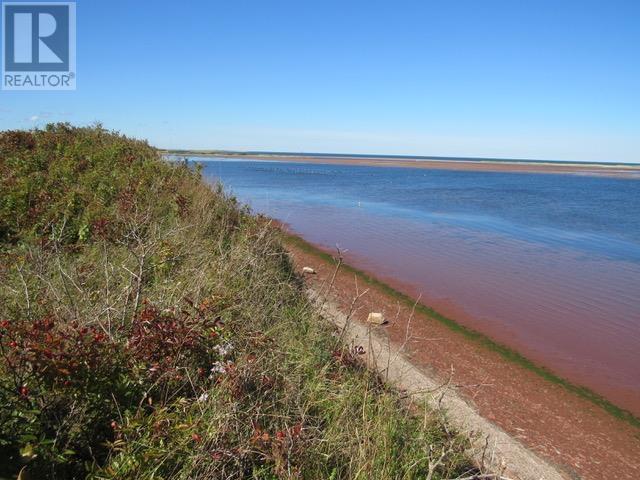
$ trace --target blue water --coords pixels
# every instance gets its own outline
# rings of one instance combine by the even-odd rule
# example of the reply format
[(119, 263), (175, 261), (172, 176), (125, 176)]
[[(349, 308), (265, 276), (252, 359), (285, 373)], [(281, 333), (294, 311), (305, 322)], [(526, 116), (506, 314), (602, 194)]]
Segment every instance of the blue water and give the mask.
[(571, 175), (459, 171), (326, 165), (256, 161), (225, 160), (204, 162), (206, 175), (220, 178), (242, 201), (253, 203), (261, 211), (267, 213), (266, 201), (329, 205), (337, 207), (366, 206), (379, 214), (494, 229), (525, 238), (564, 243), (601, 253), (640, 261), (640, 181), (633, 179)]
[(249, 160), (192, 158), (204, 165), (204, 174), (211, 182), (221, 180), (232, 193), (255, 210), (288, 223), (293, 230), (311, 242), (330, 248), (336, 245), (347, 250), (350, 262), (386, 278), (391, 277), (413, 287), (408, 293), (419, 295), (436, 308), (454, 303), (460, 313), (458, 320), (522, 351), (527, 355), (575, 381), (591, 387), (632, 410), (640, 411), (640, 298), (640, 179), (556, 174), (456, 171)]

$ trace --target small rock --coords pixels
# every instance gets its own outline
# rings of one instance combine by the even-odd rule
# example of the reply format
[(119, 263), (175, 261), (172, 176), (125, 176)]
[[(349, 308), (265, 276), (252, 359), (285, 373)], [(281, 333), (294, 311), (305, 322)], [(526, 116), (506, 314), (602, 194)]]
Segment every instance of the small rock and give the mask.
[(305, 274), (316, 274), (316, 272), (313, 268), (305, 266), (304, 268), (303, 266), (302, 273)]
[(369, 323), (377, 325), (382, 325), (386, 323), (383, 313), (370, 312), (368, 316), (367, 321)]

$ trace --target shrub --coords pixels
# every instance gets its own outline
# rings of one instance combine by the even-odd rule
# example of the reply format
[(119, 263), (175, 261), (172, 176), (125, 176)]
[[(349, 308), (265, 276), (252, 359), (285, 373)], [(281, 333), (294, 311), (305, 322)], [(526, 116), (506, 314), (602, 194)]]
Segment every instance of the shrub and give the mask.
[[(301, 280), (295, 275), (277, 231), (226, 194), (220, 185), (211, 187), (202, 182), (198, 171), (162, 160), (152, 146), (100, 128), (78, 128), (61, 123), (31, 132), (0, 132), (0, 476), (15, 476), (22, 468), (34, 478), (156, 479), (191, 478), (425, 478), (432, 450), (450, 452), (434, 473), (434, 479), (453, 476), (467, 469), (466, 441), (443, 427), (441, 419), (422, 405), (404, 405), (390, 388), (360, 364), (353, 352), (336, 344), (335, 334), (306, 297)], [(418, 420), (411, 409), (424, 412)]]
[(82, 471), (81, 462), (104, 459), (106, 451), (101, 444), (111, 436), (109, 425), (118, 412), (118, 406), (130, 404), (140, 398), (135, 384), (126, 375), (126, 360), (122, 348), (97, 327), (47, 316), (33, 321), (4, 321), (0, 330), (0, 354), (2, 358), (4, 375), (0, 376), (0, 424), (2, 428), (1, 445), (15, 462), (20, 461), (19, 452), (31, 465), (31, 471), (40, 475), (51, 473), (68, 476)]

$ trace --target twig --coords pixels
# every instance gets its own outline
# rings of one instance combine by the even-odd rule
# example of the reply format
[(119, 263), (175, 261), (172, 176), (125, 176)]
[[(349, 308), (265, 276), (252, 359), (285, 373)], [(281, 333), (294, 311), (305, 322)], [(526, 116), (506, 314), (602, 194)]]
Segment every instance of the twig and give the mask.
[(480, 474), (464, 477), (458, 477), (448, 480), (513, 480), (513, 479), (497, 474)]
[(27, 284), (24, 278), (24, 276), (22, 272), (22, 267), (18, 266), (17, 269), (22, 283), (24, 288), (25, 299), (26, 303), (27, 313), (28, 318), (31, 318), (31, 309), (29, 292)]

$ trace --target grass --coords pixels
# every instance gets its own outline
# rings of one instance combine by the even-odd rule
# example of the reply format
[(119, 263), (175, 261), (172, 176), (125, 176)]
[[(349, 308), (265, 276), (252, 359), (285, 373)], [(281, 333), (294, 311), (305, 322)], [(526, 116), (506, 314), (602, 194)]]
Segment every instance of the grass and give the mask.
[[(439, 313), (432, 308), (420, 303), (416, 304), (414, 299), (384, 283), (372, 276), (347, 264), (342, 263), (341, 268), (355, 275), (366, 284), (375, 287), (410, 308), (415, 306), (415, 310), (438, 321), (451, 330), (462, 335), (467, 339), (497, 353), (506, 360), (517, 364), (526, 369), (535, 373), (548, 381), (558, 385), (602, 408), (615, 417), (624, 421), (636, 427), (640, 427), (640, 420), (630, 412), (619, 407), (586, 387), (576, 385), (533, 362), (516, 351), (495, 341), (483, 334), (458, 323), (454, 320)], [(290, 244), (327, 262), (334, 263), (335, 259), (329, 254), (309, 243), (297, 236), (284, 232), (285, 243)]]
[(180, 163), (165, 163), (153, 147), (95, 126), (83, 129), (57, 123), (42, 130), (0, 132), (0, 478), (44, 478), (143, 479), (222, 478), (363, 478), (455, 478), (473, 470), (468, 457), (469, 440), (448, 429), (443, 416), (420, 403), (407, 403), (375, 374), (363, 367), (353, 352), (336, 344), (336, 330), (318, 314), (288, 258), (278, 231), (252, 215), (220, 187), (206, 185), (197, 172)]

